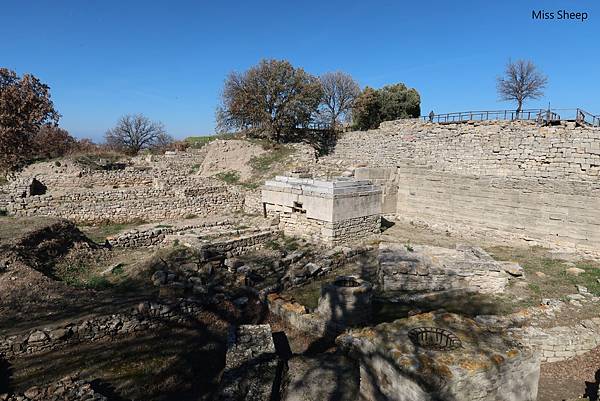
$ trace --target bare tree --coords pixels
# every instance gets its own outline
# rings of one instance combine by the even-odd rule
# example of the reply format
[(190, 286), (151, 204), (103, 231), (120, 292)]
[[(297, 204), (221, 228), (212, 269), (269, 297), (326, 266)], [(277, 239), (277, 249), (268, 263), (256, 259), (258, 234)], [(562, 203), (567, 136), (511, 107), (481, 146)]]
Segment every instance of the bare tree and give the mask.
[(538, 99), (543, 96), (548, 81), (547, 77), (537, 70), (536, 66), (531, 61), (525, 60), (519, 60), (513, 63), (509, 60), (503, 77), (497, 77), (497, 89), (501, 100), (517, 102), (517, 114), (521, 112), (524, 101), (528, 99)]
[(107, 131), (105, 135), (105, 139), (108, 146), (118, 150), (131, 154), (135, 154), (144, 149), (150, 149), (158, 147), (163, 147), (168, 142), (172, 142), (172, 138), (166, 134), (163, 124), (159, 122), (154, 122), (139, 113), (135, 115), (126, 115), (120, 118), (115, 127)]
[(346, 116), (352, 108), (355, 100), (359, 96), (361, 92), (359, 85), (349, 74), (340, 71), (323, 74), (320, 79), (323, 91), (323, 97), (321, 102), (320, 115), (335, 128), (340, 123), (340, 119)]

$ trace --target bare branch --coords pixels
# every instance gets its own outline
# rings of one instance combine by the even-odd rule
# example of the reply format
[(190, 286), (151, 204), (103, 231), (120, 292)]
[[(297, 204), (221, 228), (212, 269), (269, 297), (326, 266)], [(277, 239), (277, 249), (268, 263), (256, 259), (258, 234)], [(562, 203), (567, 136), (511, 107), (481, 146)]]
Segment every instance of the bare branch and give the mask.
[(524, 101), (528, 99), (538, 99), (542, 97), (548, 81), (547, 77), (537, 70), (536, 66), (531, 61), (525, 60), (519, 60), (513, 63), (510, 60), (507, 65), (504, 76), (497, 78), (497, 88), (500, 99), (507, 101), (513, 101), (517, 103), (517, 112), (521, 112)]

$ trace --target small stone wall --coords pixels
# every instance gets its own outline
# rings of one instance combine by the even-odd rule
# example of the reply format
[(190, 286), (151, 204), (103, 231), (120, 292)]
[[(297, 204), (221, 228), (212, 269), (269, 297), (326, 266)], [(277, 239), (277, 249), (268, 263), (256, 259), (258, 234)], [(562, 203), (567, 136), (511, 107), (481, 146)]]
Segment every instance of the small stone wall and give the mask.
[(575, 326), (559, 326), (550, 328), (528, 327), (511, 329), (511, 333), (522, 342), (536, 349), (540, 354), (542, 362), (555, 362), (564, 360), (579, 355), (586, 353), (600, 345), (600, 317), (586, 320)]
[(275, 229), (268, 229), (266, 230), (251, 230), (256, 232), (245, 234), (235, 238), (215, 241), (208, 244), (202, 245), (199, 248), (202, 254), (210, 255), (221, 254), (229, 257), (241, 255), (257, 249), (263, 246), (267, 242), (273, 239), (279, 235), (279, 231)]
[(108, 401), (107, 397), (94, 391), (89, 383), (80, 380), (75, 377), (68, 376), (58, 381), (43, 387), (31, 387), (22, 394), (0, 394), (0, 401), (46, 401), (50, 400), (57, 401)]
[(116, 247), (132, 248), (139, 247), (147, 247), (157, 245), (163, 241), (167, 237), (165, 236), (197, 228), (205, 228), (219, 226), (226, 226), (232, 223), (226, 219), (224, 220), (192, 225), (181, 225), (169, 227), (157, 227), (140, 230), (140, 229), (129, 231), (108, 239), (109, 245)]
[(155, 329), (162, 326), (166, 322), (174, 322), (183, 323), (188, 322), (202, 310), (199, 304), (185, 301), (172, 304), (163, 304), (146, 302), (141, 304), (131, 312), (98, 317), (92, 319), (69, 323), (54, 328), (36, 329), (21, 335), (15, 335), (0, 339), (0, 355), (8, 359), (14, 358), (26, 354), (33, 354), (59, 348), (66, 345), (84, 342), (109, 341), (116, 337)]

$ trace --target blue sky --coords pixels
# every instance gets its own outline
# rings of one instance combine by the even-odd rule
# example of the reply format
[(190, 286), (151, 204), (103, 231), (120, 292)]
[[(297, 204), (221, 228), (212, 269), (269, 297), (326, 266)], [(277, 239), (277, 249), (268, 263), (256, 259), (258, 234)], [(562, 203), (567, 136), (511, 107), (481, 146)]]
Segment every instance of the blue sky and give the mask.
[[(61, 125), (75, 135), (99, 140), (123, 113), (142, 113), (165, 124), (169, 133), (179, 138), (212, 133), (214, 129), (214, 112), (225, 75), (232, 70), (243, 71), (263, 58), (284, 58), (316, 75), (329, 71), (340, 70), (350, 73), (360, 84), (378, 87), (391, 83), (403, 82), (421, 92), (423, 113), (480, 109), (501, 109), (514, 107), (497, 99), (495, 81), (508, 59), (529, 58), (549, 76), (549, 86), (544, 99), (528, 103), (526, 107), (580, 107), (600, 115), (600, 53), (598, 43), (600, 36), (600, 0), (376, 1), (219, 1), (74, 1), (3, 0), (0, 9), (0, 66), (34, 74), (50, 86), (55, 105), (62, 115)], [(533, 9), (585, 11), (590, 15), (588, 21), (535, 21), (530, 17)]]

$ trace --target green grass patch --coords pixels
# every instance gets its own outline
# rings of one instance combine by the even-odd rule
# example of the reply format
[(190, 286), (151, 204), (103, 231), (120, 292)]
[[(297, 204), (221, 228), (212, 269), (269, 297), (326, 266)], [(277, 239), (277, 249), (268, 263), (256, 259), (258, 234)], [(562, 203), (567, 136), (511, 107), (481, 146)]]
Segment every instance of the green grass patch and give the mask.
[(235, 184), (239, 183), (240, 177), (238, 172), (236, 171), (226, 171), (228, 172), (224, 172), (216, 174), (216, 178), (217, 178), (223, 181), (228, 184)]
[(74, 161), (81, 166), (88, 168), (92, 170), (110, 170), (119, 169), (123, 167), (122, 163), (117, 163), (125, 157), (123, 154), (111, 152), (102, 152), (98, 153), (81, 154), (73, 157)]
[(250, 164), (255, 173), (264, 174), (271, 171), (274, 164), (284, 161), (289, 156), (294, 153), (294, 149), (288, 146), (283, 145), (275, 144), (266, 154), (254, 157), (250, 160)]
[(217, 136), (213, 135), (210, 135), (206, 136), (191, 136), (184, 139), (184, 142), (191, 148), (195, 149), (199, 149), (217, 138)]
[[(486, 249), (496, 260), (517, 262), (524, 268), (530, 294), (534, 298), (560, 298), (577, 292), (575, 285), (581, 285), (587, 287), (592, 294), (600, 295), (600, 262), (587, 260), (570, 263), (564, 260), (553, 257), (548, 249), (540, 247), (522, 248), (500, 247), (494, 247)], [(565, 271), (570, 267), (575, 267), (585, 270), (579, 276), (570, 275)]]
[(195, 164), (191, 167), (190, 173), (195, 173), (199, 171), (201, 167), (201, 164), (197, 164), (199, 163)]
[(87, 288), (99, 290), (103, 290), (111, 287), (112, 285), (109, 280), (104, 277), (95, 275), (93, 275), (86, 280), (83, 285)]
[(122, 231), (147, 223), (146, 221), (142, 220), (138, 220), (127, 223), (122, 223), (106, 224), (97, 226), (93, 226), (81, 227), (80, 228), (89, 238), (98, 243), (104, 243), (107, 238), (115, 235)]

